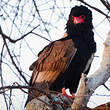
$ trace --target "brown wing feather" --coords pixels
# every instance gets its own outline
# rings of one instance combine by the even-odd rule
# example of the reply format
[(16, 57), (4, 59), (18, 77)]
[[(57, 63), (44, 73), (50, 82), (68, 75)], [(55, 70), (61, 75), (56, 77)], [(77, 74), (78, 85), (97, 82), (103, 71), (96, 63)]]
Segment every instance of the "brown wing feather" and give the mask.
[[(76, 49), (72, 40), (70, 39), (67, 40), (62, 41), (58, 41), (51, 43), (43, 49), (39, 56), (38, 60), (35, 62), (33, 64), (34, 72), (33, 70), (32, 76), (30, 81), (30, 85), (36, 87), (41, 88), (46, 90), (47, 88), (47, 82), (49, 87), (56, 79), (59, 75), (60, 73), (64, 74), (63, 73), (70, 63), (74, 55), (75, 55)], [(32, 100), (34, 98), (39, 96), (39, 95), (38, 91), (32, 90), (30, 92), (29, 90), (29, 95), (28, 100)]]

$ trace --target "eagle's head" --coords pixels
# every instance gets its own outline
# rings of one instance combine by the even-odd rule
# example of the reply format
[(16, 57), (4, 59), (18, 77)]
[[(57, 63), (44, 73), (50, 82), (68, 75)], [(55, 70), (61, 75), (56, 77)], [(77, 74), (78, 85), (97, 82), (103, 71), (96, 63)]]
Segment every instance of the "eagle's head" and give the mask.
[(92, 21), (92, 13), (87, 7), (80, 5), (82, 6), (76, 6), (72, 8), (70, 13), (69, 16), (69, 20), (67, 21), (66, 28), (68, 33), (74, 32), (78, 31), (76, 32), (86, 30), (91, 30), (93, 28)]

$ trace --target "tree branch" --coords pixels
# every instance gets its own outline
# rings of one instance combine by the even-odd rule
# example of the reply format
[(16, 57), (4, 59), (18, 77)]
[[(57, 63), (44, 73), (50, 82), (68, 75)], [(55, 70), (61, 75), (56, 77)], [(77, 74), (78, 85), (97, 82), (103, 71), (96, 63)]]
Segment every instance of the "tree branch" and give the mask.
[[(8, 53), (13, 65), (14, 65), (17, 70), (22, 78), (23, 78), (26, 83), (28, 84), (28, 82), (25, 77), (22, 73), (22, 71), (20, 71), (13, 58), (8, 47), (5, 36), (2, 34), (2, 38), (4, 42), (4, 46), (5, 45), (8, 52)], [(3, 33), (1, 27), (0, 28), (0, 33)]]
[(89, 3), (84, 2), (84, 0), (77, 0), (84, 4), (95, 10), (105, 16), (107, 17), (105, 18), (110, 18), (110, 16), (109, 16), (99, 9), (88, 4)]
[(0, 28), (0, 34), (10, 41), (12, 43), (17, 43), (15, 42), (19, 41), (31, 33), (32, 33), (32, 31), (36, 29), (39, 25), (35, 27), (30, 31), (21, 37), (15, 40), (12, 39), (6, 35), (2, 32), (1, 25)]
[(104, 43), (104, 49), (103, 54), (102, 61), (98, 70), (96, 71), (95, 72), (95, 73), (87, 77), (88, 81), (86, 82), (87, 84), (86, 85), (86, 89), (85, 96), (86, 96), (84, 100), (84, 105), (88, 105), (87, 104), (91, 95), (94, 93), (95, 89), (101, 85), (102, 85), (107, 81), (110, 76), (110, 33), (109, 31), (106, 41)]
[(83, 110), (81, 109), (85, 110), (86, 108), (83, 104), (85, 92), (86, 91), (85, 78), (84, 73), (82, 73), (81, 79), (81, 83), (79, 88), (78, 91), (77, 95), (76, 95), (73, 103), (71, 107), (71, 110)]
[(110, 4), (107, 4), (104, 0), (100, 0), (106, 8), (110, 11)]

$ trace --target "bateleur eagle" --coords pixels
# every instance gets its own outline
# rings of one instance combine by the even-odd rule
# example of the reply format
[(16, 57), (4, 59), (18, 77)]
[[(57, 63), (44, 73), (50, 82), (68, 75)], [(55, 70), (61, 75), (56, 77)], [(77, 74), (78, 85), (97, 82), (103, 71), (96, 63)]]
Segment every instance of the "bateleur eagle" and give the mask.
[[(94, 34), (92, 30), (93, 29), (92, 20), (92, 13), (87, 7), (80, 5), (82, 6), (76, 6), (72, 8), (70, 14), (69, 13), (69, 18), (66, 25), (66, 36), (63, 37), (63, 38), (52, 42), (43, 49), (38, 55), (38, 59), (30, 66), (30, 70), (33, 70), (29, 85), (33, 87), (42, 88), (43, 90), (47, 90), (47, 89), (55, 91), (61, 92), (62, 88), (69, 88), (71, 92), (75, 93), (77, 89), (81, 75), (84, 71), (85, 74), (88, 74), (91, 64), (92, 60), (91, 61), (91, 56), (95, 53), (96, 49), (96, 44), (94, 40)], [(37, 90), (30, 89), (27, 101), (28, 102), (34, 98), (35, 98), (41, 95)]]

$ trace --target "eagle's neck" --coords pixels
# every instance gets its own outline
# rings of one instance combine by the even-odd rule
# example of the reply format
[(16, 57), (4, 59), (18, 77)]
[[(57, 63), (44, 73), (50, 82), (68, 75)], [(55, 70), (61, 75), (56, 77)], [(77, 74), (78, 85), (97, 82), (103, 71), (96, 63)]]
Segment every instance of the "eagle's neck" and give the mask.
[(67, 36), (69, 37), (73, 37), (71, 38), (76, 37), (82, 37), (89, 34), (93, 33), (92, 29), (88, 29), (84, 30), (77, 30), (69, 32), (69, 34), (67, 31)]

